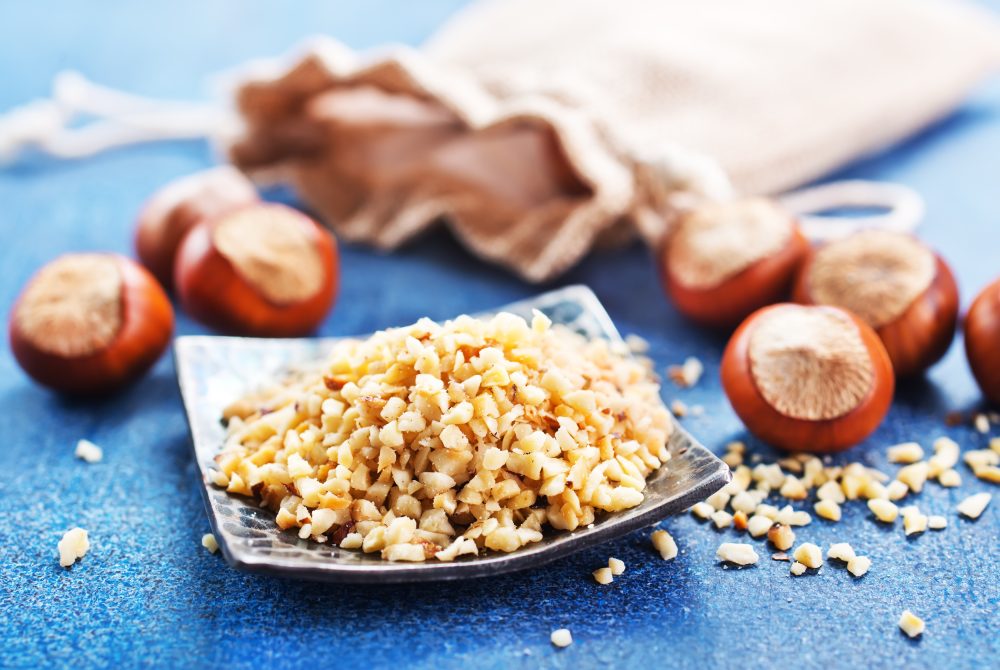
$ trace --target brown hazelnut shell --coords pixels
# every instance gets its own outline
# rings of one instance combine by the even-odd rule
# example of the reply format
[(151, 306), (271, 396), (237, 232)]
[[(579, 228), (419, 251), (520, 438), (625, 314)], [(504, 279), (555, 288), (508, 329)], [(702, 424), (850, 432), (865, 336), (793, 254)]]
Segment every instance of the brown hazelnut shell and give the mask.
[(163, 186), (146, 201), (137, 217), (134, 242), (137, 255), (142, 263), (169, 292), (173, 289), (173, 276), (176, 254), (183, 237), (199, 222), (219, 216), (227, 212), (260, 201), (252, 182), (234, 168), (224, 166), (178, 179)]
[(269, 300), (238, 272), (234, 266), (215, 246), (213, 240), (213, 226), (218, 219), (198, 223), (181, 242), (175, 265), (175, 285), (182, 307), (191, 317), (208, 326), (223, 333), (261, 337), (295, 337), (309, 334), (317, 328), (329, 311), (336, 297), (339, 280), (339, 261), (336, 243), (332, 235), (309, 217), (294, 209), (283, 205), (268, 203), (252, 207), (279, 208), (300, 221), (319, 254), (325, 275), (320, 289), (306, 300), (280, 305)]
[(810, 245), (796, 224), (788, 243), (779, 252), (760, 260), (717, 285), (706, 289), (688, 287), (672, 275), (667, 265), (668, 247), (664, 246), (660, 257), (662, 270), (661, 277), (666, 291), (679, 311), (694, 322), (707, 327), (719, 329), (732, 329), (755, 310), (786, 299), (790, 291), (796, 272)]
[(891, 404), (895, 386), (893, 369), (887, 353), (876, 333), (860, 319), (846, 310), (825, 306), (816, 308), (834, 310), (847, 314), (857, 327), (863, 342), (870, 355), (873, 367), (873, 382), (866, 396), (854, 409), (836, 418), (823, 420), (804, 420), (782, 414), (766, 401), (758, 389), (751, 371), (749, 352), (749, 342), (756, 321), (771, 310), (785, 306), (777, 304), (759, 310), (746, 319), (733, 334), (725, 350), (721, 365), (722, 385), (732, 407), (750, 432), (765, 442), (783, 450), (825, 453), (839, 452), (865, 439), (880, 425)]
[(169, 344), (173, 330), (174, 320), (173, 309), (167, 296), (155, 278), (140, 265), (126, 257), (112, 254), (118, 263), (121, 276), (122, 324), (113, 341), (107, 346), (93, 353), (77, 357), (66, 357), (42, 351), (34, 345), (20, 329), (14, 316), (20, 304), (20, 298), (11, 312), (9, 331), (12, 352), (24, 371), (40, 384), (66, 394), (104, 394), (118, 389), (141, 376), (158, 360)]
[(966, 316), (964, 327), (964, 336), (966, 355), (974, 376), (985, 398), (994, 405), (1000, 406), (1000, 278), (986, 287), (974, 300)]
[[(950, 268), (940, 255), (935, 253), (935, 275), (930, 285), (892, 322), (879, 327), (875, 331), (881, 339), (892, 362), (896, 377), (900, 379), (919, 375), (941, 359), (949, 348), (956, 332), (958, 320), (959, 298), (957, 284)], [(812, 297), (809, 284), (810, 269), (815, 258), (816, 250), (812, 250), (804, 261), (796, 278), (793, 299), (797, 303), (810, 305), (817, 304)]]

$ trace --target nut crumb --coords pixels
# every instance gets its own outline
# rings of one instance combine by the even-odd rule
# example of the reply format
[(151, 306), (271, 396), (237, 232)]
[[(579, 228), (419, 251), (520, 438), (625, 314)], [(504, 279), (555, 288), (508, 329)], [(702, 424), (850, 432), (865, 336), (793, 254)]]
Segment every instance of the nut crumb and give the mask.
[(867, 573), (871, 566), (872, 562), (870, 558), (866, 556), (856, 556), (847, 561), (847, 570), (855, 577), (860, 577)]
[(679, 387), (684, 388), (690, 388), (697, 384), (703, 373), (704, 369), (700, 360), (694, 357), (688, 357), (682, 365), (672, 365), (668, 367), (667, 372), (668, 377)]
[(663, 530), (655, 530), (651, 536), (651, 540), (654, 547), (660, 554), (663, 560), (672, 560), (678, 555), (678, 548), (675, 541), (667, 531)]
[(777, 552), (771, 555), (772, 560), (779, 561), (790, 561), (789, 557), (787, 553), (782, 551), (783, 552)]
[(80, 439), (77, 444), (74, 453), (75, 457), (91, 464), (100, 462), (103, 457), (103, 450), (98, 445), (86, 439)]
[(908, 442), (889, 447), (887, 451), (888, 460), (893, 463), (898, 463), (911, 464), (922, 460), (924, 456), (924, 452), (921, 446), (915, 442)]
[(567, 647), (573, 643), (571, 632), (567, 628), (562, 628), (553, 631), (550, 636), (550, 642), (555, 646), (561, 648)]
[(793, 553), (795, 560), (810, 568), (819, 568), (822, 564), (822, 553), (820, 549), (816, 544), (810, 543), (804, 543), (797, 547)]
[(742, 566), (757, 564), (759, 557), (751, 545), (738, 543), (722, 543), (717, 550), (717, 558), (721, 561)]
[(795, 534), (788, 525), (776, 524), (769, 529), (767, 535), (769, 540), (775, 547), (783, 552), (789, 549), (793, 546), (795, 539)]
[(790, 570), (791, 574), (795, 576), (800, 576), (806, 572), (807, 567), (802, 563), (797, 561), (791, 564)]
[(947, 521), (946, 517), (938, 515), (930, 515), (928, 518), (928, 527), (932, 530), (944, 530), (947, 526)]
[(624, 573), (626, 567), (624, 562), (619, 559), (613, 557), (609, 558), (608, 565), (612, 575), (618, 576)]
[(65, 533), (58, 543), (57, 547), (59, 552), (59, 562), (62, 567), (68, 568), (81, 558), (88, 552), (90, 545), (87, 531), (79, 527), (75, 527)]
[(815, 504), (814, 509), (819, 517), (832, 521), (840, 521), (841, 517), (841, 509), (839, 505), (831, 500), (821, 500)]
[(925, 622), (909, 610), (904, 610), (901, 615), (898, 622), (898, 626), (905, 634), (911, 638), (919, 636), (925, 631)]
[(609, 584), (613, 582), (613, 573), (610, 567), (603, 567), (596, 570), (592, 573), (594, 579), (598, 584), (605, 585)]
[(977, 431), (982, 434), (987, 434), (990, 430), (990, 423), (988, 417), (984, 414), (980, 413), (975, 416), (973, 424)]
[(834, 543), (829, 548), (827, 554), (827, 560), (833, 559), (842, 561), (848, 564), (856, 555), (854, 549), (849, 543)]
[(215, 537), (212, 533), (207, 533), (202, 536), (201, 541), (201, 545), (211, 553), (213, 554), (217, 552), (219, 547), (218, 543)]
[(969, 496), (960, 502), (957, 507), (957, 511), (964, 516), (971, 519), (978, 519), (992, 499), (992, 495), (984, 492)]
[(872, 499), (867, 502), (868, 507), (879, 521), (886, 523), (892, 523), (897, 519), (899, 512), (898, 507), (893, 503), (887, 500), (881, 499)]

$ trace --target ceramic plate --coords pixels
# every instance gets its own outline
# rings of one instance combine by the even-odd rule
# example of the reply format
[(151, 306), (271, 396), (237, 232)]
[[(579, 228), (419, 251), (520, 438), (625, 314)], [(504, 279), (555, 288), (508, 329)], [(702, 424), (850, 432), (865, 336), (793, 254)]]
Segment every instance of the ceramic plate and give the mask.
[[(265, 384), (286, 369), (324, 358), (335, 338), (272, 339), (199, 336), (178, 337), (174, 346), (176, 367), (211, 525), (227, 562), (239, 569), (282, 576), (350, 582), (402, 582), (458, 579), (496, 574), (535, 567), (582, 549), (608, 541), (682, 511), (721, 488), (731, 478), (729, 468), (677, 424), (670, 442), (672, 460), (648, 479), (645, 500), (639, 506), (622, 512), (603, 515), (590, 527), (572, 532), (549, 530), (543, 540), (509, 554), (490, 552), (449, 562), (397, 563), (382, 561), (378, 554), (369, 554), (299, 539), (294, 531), (282, 531), (275, 525), (273, 512), (257, 507), (250, 499), (230, 494), (211, 484), (208, 475), (226, 434), (220, 419), (223, 408), (243, 394)], [(540, 310), (556, 323), (566, 325), (589, 337), (603, 337), (620, 343), (620, 336), (596, 296), (585, 286), (572, 286), (499, 308), (530, 318), (532, 308)]]

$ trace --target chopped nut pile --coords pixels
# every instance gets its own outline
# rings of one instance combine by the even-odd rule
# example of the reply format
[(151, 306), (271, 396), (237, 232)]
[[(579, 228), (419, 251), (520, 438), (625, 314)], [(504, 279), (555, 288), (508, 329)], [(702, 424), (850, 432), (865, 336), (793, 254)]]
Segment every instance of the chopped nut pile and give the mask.
[(379, 332), (367, 340), (338, 342), (320, 373), (301, 377), (266, 392), (239, 400), (225, 411), (230, 435), (218, 461), (215, 483), (234, 493), (256, 497), (275, 513), (280, 528), (298, 527), (300, 537), (375, 553), (394, 561), (450, 560), (485, 548), (508, 552), (541, 539), (543, 525), (570, 530), (593, 523), (597, 514), (627, 509), (642, 503), (646, 477), (668, 460), (667, 442), (673, 423), (646, 365), (614, 352), (604, 340), (588, 341), (536, 312), (531, 323), (506, 312), (484, 321), (464, 316), (440, 325), (424, 319), (411, 326)]

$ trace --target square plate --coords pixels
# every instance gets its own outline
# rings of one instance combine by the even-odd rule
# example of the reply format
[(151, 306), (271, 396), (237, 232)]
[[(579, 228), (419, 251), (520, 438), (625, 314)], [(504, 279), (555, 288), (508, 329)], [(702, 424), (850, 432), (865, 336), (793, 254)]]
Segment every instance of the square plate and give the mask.
[[(273, 339), (204, 336), (177, 337), (174, 347), (177, 374), (202, 480), (202, 488), (211, 525), (227, 562), (238, 569), (284, 576), (349, 582), (399, 582), (445, 580), (490, 575), (534, 567), (649, 525), (691, 506), (724, 486), (732, 478), (729, 468), (676, 423), (670, 442), (671, 461), (648, 478), (645, 500), (638, 506), (621, 512), (602, 515), (592, 526), (571, 532), (548, 529), (543, 540), (508, 554), (489, 552), (448, 562), (395, 563), (382, 560), (380, 556), (299, 539), (294, 531), (283, 531), (276, 526), (273, 513), (255, 505), (249, 498), (233, 495), (211, 484), (209, 474), (226, 434), (221, 419), (223, 408), (240, 396), (263, 385), (288, 368), (323, 359), (337, 338)], [(555, 323), (565, 325), (591, 338), (602, 337), (621, 343), (621, 338), (600, 302), (589, 287), (571, 286), (496, 309), (530, 317), (532, 308), (543, 312)]]

